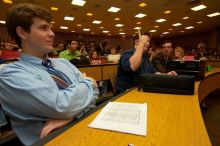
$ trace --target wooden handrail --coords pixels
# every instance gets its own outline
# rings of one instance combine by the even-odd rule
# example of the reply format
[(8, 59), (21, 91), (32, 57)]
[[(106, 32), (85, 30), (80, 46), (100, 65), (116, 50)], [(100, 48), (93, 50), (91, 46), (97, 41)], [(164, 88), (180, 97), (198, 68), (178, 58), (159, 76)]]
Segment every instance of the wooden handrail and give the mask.
[(199, 103), (201, 104), (202, 101), (211, 93), (218, 89), (220, 89), (220, 72), (216, 72), (216, 73), (211, 74), (206, 77), (205, 78), (205, 79), (200, 82), (198, 89), (198, 93)]

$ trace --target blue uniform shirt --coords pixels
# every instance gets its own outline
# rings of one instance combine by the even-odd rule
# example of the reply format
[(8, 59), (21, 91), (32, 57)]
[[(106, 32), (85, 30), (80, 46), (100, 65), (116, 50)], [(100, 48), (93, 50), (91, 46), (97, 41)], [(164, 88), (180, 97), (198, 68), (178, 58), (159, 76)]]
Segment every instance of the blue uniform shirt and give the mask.
[(119, 93), (123, 92), (127, 89), (129, 89), (133, 87), (137, 86), (138, 82), (137, 83), (137, 78), (138, 78), (140, 74), (145, 73), (155, 73), (156, 71), (149, 59), (147, 55), (144, 54), (142, 57), (142, 62), (140, 66), (137, 71), (133, 71), (130, 66), (130, 57), (134, 54), (135, 50), (136, 49), (132, 48), (124, 52), (120, 59), (118, 66), (117, 78), (116, 83), (116, 87), (117, 93)]
[(80, 71), (68, 61), (66, 59), (58, 58), (50, 58), (53, 66), (65, 79), (69, 83), (69, 87), (61, 90), (59, 89), (54, 81), (46, 70), (46, 69), (42, 64), (42, 59), (24, 54), (22, 54), (20, 60), (14, 63), (4, 66), (0, 71), (0, 86), (1, 90), (0, 95), (0, 102), (4, 110), (11, 118), (12, 127), (15, 132), (22, 142), (26, 145), (30, 145), (39, 140), (41, 131), (45, 121), (49, 119), (66, 119), (71, 118), (75, 116), (90, 106), (94, 105), (95, 98), (98, 94), (98, 90), (93, 88), (91, 79), (83, 79)]

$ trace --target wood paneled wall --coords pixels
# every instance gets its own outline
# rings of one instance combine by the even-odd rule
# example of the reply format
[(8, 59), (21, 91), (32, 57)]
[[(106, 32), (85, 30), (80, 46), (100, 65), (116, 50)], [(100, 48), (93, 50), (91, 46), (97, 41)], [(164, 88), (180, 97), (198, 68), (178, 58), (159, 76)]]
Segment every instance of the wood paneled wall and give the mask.
[[(86, 41), (86, 42), (93, 41), (97, 43), (101, 42), (102, 41), (107, 39), (112, 47), (116, 47), (116, 46), (120, 45), (123, 50), (127, 49), (133, 46), (133, 41), (131, 37), (113, 36), (108, 36), (90, 35), (79, 34), (71, 33), (65, 33), (55, 32), (54, 45), (55, 46), (58, 44), (62, 43), (66, 43), (67, 40), (71, 40)], [(0, 42), (11, 42), (12, 40), (8, 33), (7, 33), (6, 29), (4, 25), (0, 24)]]
[(172, 41), (174, 47), (179, 46), (183, 47), (184, 48), (197, 48), (200, 41), (201, 41), (206, 44), (206, 48), (210, 48), (212, 49), (217, 48), (220, 44), (217, 39), (218, 39), (218, 35), (220, 38), (220, 32), (216, 29), (205, 32), (202, 32), (193, 34), (189, 34), (184, 36), (172, 37), (167, 38)]
[[(156, 44), (157, 44), (158, 41), (165, 39), (169, 39), (173, 42), (173, 46), (176, 47), (176, 46), (180, 46), (184, 48), (197, 48), (199, 42), (201, 41), (205, 43), (208, 49), (209, 48), (216, 48), (220, 47), (220, 31), (219, 29), (215, 29), (209, 31), (186, 35), (186, 36), (171, 37), (165, 38), (158, 38), (160, 39), (154, 38), (152, 40), (152, 46)], [(123, 50), (125, 50), (132, 47), (133, 46), (133, 42), (132, 37), (112, 36), (104, 36), (85, 34), (65, 33), (55, 32), (54, 45), (54, 46), (61, 43), (65, 43), (68, 40), (72, 40), (72, 39), (76, 40), (90, 42), (88, 41), (93, 41), (97, 43), (98, 43), (103, 40), (107, 39), (112, 47), (120, 45)], [(0, 42), (5, 42), (12, 41), (11, 37), (8, 34), (3, 24), (0, 24)]]

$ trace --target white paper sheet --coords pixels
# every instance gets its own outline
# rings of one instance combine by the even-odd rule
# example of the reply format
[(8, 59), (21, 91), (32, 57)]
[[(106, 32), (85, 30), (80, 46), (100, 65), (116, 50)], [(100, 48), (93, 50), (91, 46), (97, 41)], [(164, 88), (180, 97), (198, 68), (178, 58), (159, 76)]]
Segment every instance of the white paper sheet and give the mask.
[(127, 133), (139, 135), (146, 136), (147, 122), (147, 105), (146, 103), (142, 104), (131, 103), (117, 102), (109, 102), (103, 109), (99, 114), (89, 125), (89, 127), (94, 128), (102, 129)]

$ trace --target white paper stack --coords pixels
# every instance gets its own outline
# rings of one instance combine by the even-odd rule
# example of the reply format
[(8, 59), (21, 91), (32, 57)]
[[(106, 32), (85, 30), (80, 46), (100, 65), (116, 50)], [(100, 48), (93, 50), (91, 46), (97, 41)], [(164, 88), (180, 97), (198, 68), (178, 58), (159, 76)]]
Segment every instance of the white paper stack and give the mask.
[(146, 103), (142, 104), (131, 103), (115, 102), (109, 102), (103, 109), (95, 119), (90, 123), (89, 127), (94, 128), (102, 129), (120, 132), (134, 134), (139, 135), (146, 136), (147, 122), (147, 105)]

